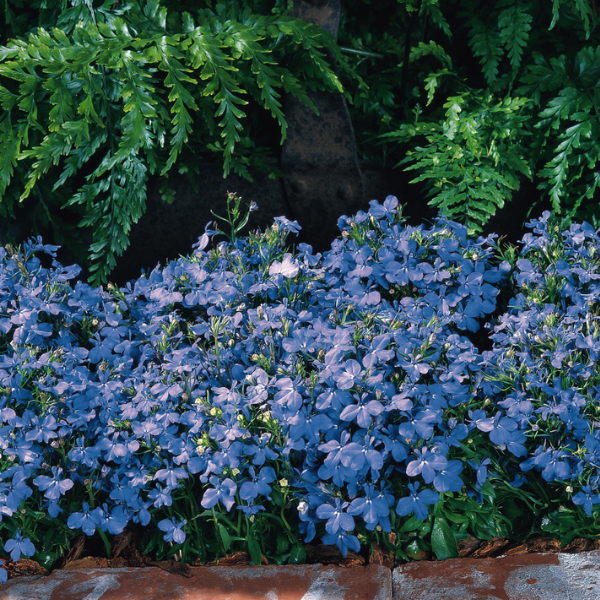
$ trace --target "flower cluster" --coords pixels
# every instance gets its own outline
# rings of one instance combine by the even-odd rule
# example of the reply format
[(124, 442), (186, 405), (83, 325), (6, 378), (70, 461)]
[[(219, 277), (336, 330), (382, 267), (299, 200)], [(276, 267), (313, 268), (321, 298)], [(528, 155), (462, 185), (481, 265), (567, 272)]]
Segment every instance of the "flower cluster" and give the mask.
[[(317, 538), (346, 552), (376, 541), (406, 559), (415, 543), (424, 544), (433, 519), (452, 523), (456, 535), (491, 537), (509, 528), (500, 497), (507, 490), (518, 491), (524, 504), (535, 497), (537, 481), (546, 482), (556, 494), (574, 493), (571, 514), (591, 515), (600, 498), (598, 493), (597, 376), (593, 366), (600, 348), (597, 339), (597, 234), (587, 226), (575, 226), (563, 234), (549, 229), (546, 214), (525, 237), (520, 255), (512, 248), (503, 258), (493, 236), (472, 240), (459, 224), (438, 219), (431, 227), (406, 227), (394, 197), (371, 202), (370, 211), (340, 219), (341, 236), (322, 257), (304, 243), (293, 253), (286, 245), (287, 235), (298, 231), (298, 224), (279, 217), (268, 231), (219, 243), (207, 231), (190, 254), (121, 287), (93, 288), (77, 280), (78, 267), (63, 267), (53, 259), (56, 248), (33, 239), (20, 250), (0, 249), (0, 531), (12, 555), (52, 551), (58, 556), (78, 532), (98, 536), (110, 548), (108, 536), (139, 527), (145, 550), (203, 561), (242, 545), (258, 563), (262, 554), (286, 563), (302, 561), (302, 544)], [(492, 350), (480, 351), (471, 340), (486, 327), (494, 344)], [(504, 314), (500, 299), (513, 294)], [(558, 506), (549, 500), (548, 514)]]
[(568, 230), (562, 232), (547, 211), (540, 219), (531, 222), (532, 231), (524, 236), (518, 257), (512, 251), (512, 297), (506, 311), (490, 329), (494, 346), (492, 351), (483, 353), (487, 380), (481, 389), (494, 400), (497, 443), (506, 445), (514, 455), (523, 459), (517, 466), (522, 473), (538, 473), (546, 484), (573, 493), (573, 481), (580, 490), (571, 499), (591, 517), (593, 505), (600, 504), (600, 376), (597, 366), (600, 349), (600, 237), (589, 224), (572, 224)]

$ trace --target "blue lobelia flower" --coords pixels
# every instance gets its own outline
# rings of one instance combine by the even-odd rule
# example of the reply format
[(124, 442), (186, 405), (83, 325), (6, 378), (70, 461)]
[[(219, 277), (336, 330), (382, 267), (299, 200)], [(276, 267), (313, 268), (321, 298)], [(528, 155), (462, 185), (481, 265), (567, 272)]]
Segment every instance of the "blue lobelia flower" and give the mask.
[(182, 528), (188, 523), (185, 519), (178, 522), (173, 518), (161, 520), (158, 524), (159, 529), (165, 532), (164, 539), (167, 542), (173, 542), (181, 545), (186, 539), (186, 535)]
[(216, 505), (219, 501), (225, 506), (228, 511), (232, 508), (235, 503), (235, 499), (234, 496), (237, 490), (237, 485), (229, 478), (227, 478), (221, 482), (216, 476), (210, 476), (210, 482), (214, 487), (206, 490), (203, 497), (201, 504), (204, 508), (211, 508)]
[(248, 470), (251, 480), (243, 482), (240, 488), (240, 498), (250, 503), (254, 501), (258, 495), (262, 495), (270, 499), (270, 495), (271, 489), (270, 485), (276, 478), (275, 471), (270, 467), (262, 467), (257, 477), (255, 474), (255, 470), (252, 466)]
[(600, 494), (594, 494), (591, 488), (588, 484), (582, 487), (582, 491), (579, 492), (573, 496), (573, 502), (577, 505), (582, 506), (587, 515), (590, 516), (592, 515), (592, 509), (593, 505), (600, 503)]
[(68, 479), (61, 479), (63, 469), (59, 467), (51, 467), (53, 477), (43, 476), (39, 476), (34, 479), (33, 482), (41, 491), (44, 491), (44, 496), (50, 500), (56, 500), (60, 498), (60, 496), (65, 494), (68, 490), (72, 488), (74, 484), (72, 480)]
[(368, 530), (374, 530), (379, 524), (384, 531), (389, 531), (389, 510), (394, 501), (393, 496), (382, 491), (376, 490), (372, 484), (365, 484), (364, 487), (365, 496), (352, 500), (348, 509), (348, 513), (357, 516), (362, 516)]
[(413, 450), (417, 456), (417, 460), (411, 461), (407, 466), (406, 471), (407, 475), (413, 477), (420, 474), (427, 484), (431, 483), (439, 472), (447, 467), (448, 463), (446, 457), (441, 454), (432, 452), (426, 447)]
[(408, 487), (410, 491), (410, 495), (399, 500), (395, 511), (401, 516), (405, 516), (413, 512), (417, 519), (424, 521), (428, 516), (428, 512), (426, 505), (435, 504), (439, 499), (439, 494), (430, 489), (426, 489), (419, 493), (417, 491), (420, 484), (418, 481), (413, 484), (409, 482)]
[(15, 533), (14, 538), (7, 541), (4, 546), (4, 550), (10, 553), (12, 562), (16, 562), (20, 559), (21, 555), (28, 556), (32, 556), (35, 552), (35, 547), (29, 538), (23, 538), (19, 529)]
[(457, 460), (447, 461), (445, 466), (439, 470), (434, 479), (433, 484), (436, 490), (441, 493), (450, 491), (459, 492), (463, 486), (463, 482), (459, 475), (462, 472), (463, 468), (462, 462)]
[(342, 556), (346, 556), (349, 549), (355, 552), (360, 552), (360, 542), (356, 536), (340, 532), (337, 534), (325, 534), (323, 537), (323, 544), (330, 545), (336, 544), (340, 550)]
[(83, 502), (82, 505), (83, 512), (75, 512), (70, 515), (67, 521), (67, 525), (72, 529), (80, 528), (86, 535), (91, 536), (96, 532), (96, 528), (101, 526), (104, 521), (104, 512), (99, 508), (90, 510), (88, 502)]
[(338, 534), (343, 531), (352, 531), (355, 525), (353, 517), (344, 510), (348, 507), (348, 502), (343, 502), (343, 504), (339, 498), (335, 498), (335, 506), (325, 503), (318, 507), (316, 513), (320, 519), (326, 519), (325, 530), (330, 534)]

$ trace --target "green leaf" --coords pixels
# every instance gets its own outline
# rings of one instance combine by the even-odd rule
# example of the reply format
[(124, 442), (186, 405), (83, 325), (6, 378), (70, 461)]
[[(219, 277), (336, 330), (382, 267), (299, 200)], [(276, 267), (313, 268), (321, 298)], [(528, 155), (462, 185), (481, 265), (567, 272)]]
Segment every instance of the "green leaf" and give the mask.
[(424, 522), (420, 520), (414, 516), (410, 516), (407, 520), (402, 526), (399, 530), (399, 532), (404, 533), (415, 531), (421, 528)]
[(252, 561), (255, 565), (261, 565), (262, 561), (262, 557), (261, 548), (259, 543), (254, 534), (253, 530), (250, 530), (247, 541), (247, 546), (250, 557)]
[(231, 546), (231, 539), (226, 527), (222, 523), (218, 523), (217, 526), (220, 538), (225, 552), (228, 552)]
[(300, 544), (297, 544), (293, 546), (288, 559), (288, 564), (304, 564), (306, 561), (306, 552), (304, 546)]
[(446, 510), (444, 514), (447, 519), (452, 522), (458, 524), (468, 523), (470, 521), (466, 515), (460, 514)]
[(427, 43), (421, 42), (415, 47), (411, 48), (410, 55), (410, 61), (413, 62), (426, 56), (432, 56), (439, 60), (443, 67), (444, 67), (448, 70), (452, 70), (452, 59), (446, 52), (442, 46), (433, 41)]
[(489, 86), (493, 86), (497, 78), (500, 59), (504, 53), (499, 32), (488, 26), (480, 19), (473, 15), (469, 18), (470, 30), (470, 42), (473, 49), (474, 55), (478, 57), (482, 66), (483, 73)]
[(517, 71), (520, 67), (523, 56), (528, 43), (533, 18), (528, 9), (529, 7), (523, 3), (514, 3), (501, 12), (498, 19), (500, 38), (506, 49), (513, 71)]
[(431, 535), (431, 542), (432, 550), (438, 560), (445, 560), (445, 559), (458, 557), (458, 550), (456, 540), (453, 533), (445, 519), (441, 517), (436, 517), (434, 523)]
[(288, 551), (290, 544), (289, 540), (287, 535), (283, 534), (278, 534), (277, 539), (277, 547), (276, 552), (279, 557), (284, 554)]
[(419, 540), (414, 540), (406, 546), (405, 551), (406, 555), (410, 558), (414, 560), (424, 560), (428, 558), (427, 551), (422, 548), (422, 543), (419, 542)]
[(591, 21), (596, 21), (597, 17), (596, 9), (596, 5), (588, 0), (552, 0), (552, 13), (553, 17), (549, 29), (551, 29), (555, 26), (561, 15), (561, 9), (570, 14), (575, 14), (581, 19), (586, 35), (586, 39), (589, 38), (591, 31)]

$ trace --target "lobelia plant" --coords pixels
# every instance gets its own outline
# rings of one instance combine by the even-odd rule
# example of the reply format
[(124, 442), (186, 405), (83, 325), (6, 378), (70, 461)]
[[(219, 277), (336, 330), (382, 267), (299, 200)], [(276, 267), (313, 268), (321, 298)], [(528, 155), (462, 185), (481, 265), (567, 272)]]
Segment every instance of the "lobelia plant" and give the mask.
[[(191, 562), (212, 560), (234, 550), (247, 550), (253, 562), (299, 563), (305, 560), (304, 544), (316, 540), (337, 545), (343, 554), (379, 545), (404, 561), (432, 551), (439, 559), (457, 555), (456, 542), (465, 536), (522, 538), (543, 530), (564, 539), (597, 533), (598, 480), (595, 376), (589, 366), (596, 352), (594, 322), (598, 237), (590, 226), (574, 226), (565, 233), (548, 227), (546, 214), (523, 240), (523, 249), (497, 247), (494, 236), (472, 240), (463, 225), (439, 219), (430, 227), (407, 227), (394, 197), (371, 202), (369, 211), (340, 219), (341, 236), (323, 256), (303, 243), (293, 252), (285, 240), (300, 226), (281, 217), (269, 229), (220, 243), (205, 232), (191, 253), (122, 286), (94, 287), (76, 280), (79, 269), (54, 262), (55, 248), (33, 239), (20, 249), (0, 249), (0, 535), (7, 552), (21, 551), (51, 567), (81, 532), (102, 542), (110, 556), (111, 538), (127, 529), (139, 532), (142, 552)], [(489, 351), (477, 348), (486, 323), (493, 346)]]
[[(593, 507), (600, 502), (599, 478), (597, 454), (600, 447), (599, 379), (596, 364), (600, 352), (598, 304), (600, 300), (600, 236), (588, 223), (574, 224), (562, 232), (558, 221), (546, 211), (541, 218), (530, 222), (533, 232), (524, 235), (522, 251), (509, 250), (507, 256), (512, 271), (513, 295), (507, 311), (493, 328), (490, 336), (494, 343), (493, 351), (484, 353), (483, 359), (488, 365), (483, 389), (498, 407), (497, 417), (507, 430), (503, 443), (521, 442), (535, 447), (533, 453), (524, 449), (512, 453), (525, 460), (508, 462), (504, 465), (507, 473), (527, 472), (525, 488), (531, 486), (540, 490), (534, 526), (566, 542), (595, 528)], [(582, 507), (588, 518), (583, 518), (574, 505)]]

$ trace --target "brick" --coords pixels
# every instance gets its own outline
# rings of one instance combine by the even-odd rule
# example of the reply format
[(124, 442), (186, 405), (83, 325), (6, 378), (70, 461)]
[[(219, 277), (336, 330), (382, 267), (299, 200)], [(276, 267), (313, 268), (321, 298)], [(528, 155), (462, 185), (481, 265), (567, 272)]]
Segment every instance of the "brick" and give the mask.
[(349, 568), (315, 565), (298, 566), (244, 566), (222, 567), (194, 567), (190, 569), (191, 577), (171, 574), (157, 568), (86, 569), (58, 570), (46, 577), (18, 578), (0, 586), (0, 599), (5, 600), (391, 600), (391, 570), (379, 564), (356, 568)]
[(410, 563), (395, 569), (393, 573), (393, 600), (597, 600), (600, 596), (600, 551), (580, 554), (532, 554), (485, 559), (460, 558), (437, 562)]

